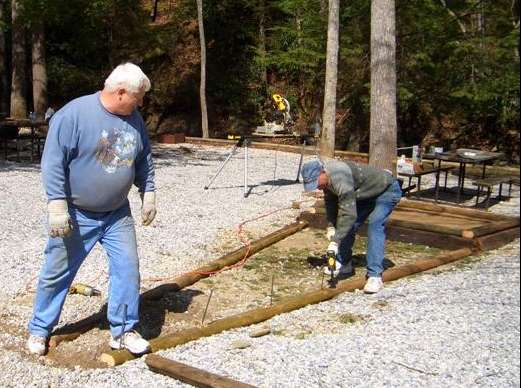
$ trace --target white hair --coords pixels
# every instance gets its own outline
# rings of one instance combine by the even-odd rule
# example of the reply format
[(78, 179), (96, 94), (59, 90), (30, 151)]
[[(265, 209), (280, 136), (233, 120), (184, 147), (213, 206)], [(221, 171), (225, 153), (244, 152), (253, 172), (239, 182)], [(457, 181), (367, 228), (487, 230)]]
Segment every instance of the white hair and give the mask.
[(110, 91), (114, 91), (120, 88), (122, 88), (132, 93), (138, 93), (143, 90), (146, 92), (150, 90), (151, 84), (149, 79), (137, 65), (127, 62), (116, 67), (106, 79), (104, 84), (106, 89)]

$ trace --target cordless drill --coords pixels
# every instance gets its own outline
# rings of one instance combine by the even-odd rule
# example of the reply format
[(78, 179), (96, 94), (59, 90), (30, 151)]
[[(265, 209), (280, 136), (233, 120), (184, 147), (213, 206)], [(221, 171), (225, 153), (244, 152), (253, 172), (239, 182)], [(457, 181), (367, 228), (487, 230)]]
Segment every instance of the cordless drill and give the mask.
[(329, 249), (326, 253), (326, 257), (327, 267), (330, 272), (331, 277), (330, 282), (330, 284), (334, 284), (334, 273), (336, 269), (336, 255), (334, 251), (330, 250)]

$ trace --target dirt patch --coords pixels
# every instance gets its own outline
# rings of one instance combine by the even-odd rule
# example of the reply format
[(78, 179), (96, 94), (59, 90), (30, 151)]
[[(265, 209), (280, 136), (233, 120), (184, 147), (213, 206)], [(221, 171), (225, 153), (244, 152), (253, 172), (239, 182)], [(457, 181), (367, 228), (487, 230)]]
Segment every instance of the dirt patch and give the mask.
[[(141, 307), (141, 318), (139, 330), (145, 338), (152, 338), (184, 329), (210, 323), (211, 321), (259, 307), (268, 306), (290, 296), (327, 287), (327, 276), (323, 275), (324, 258), (322, 256), (327, 245), (324, 231), (308, 228), (289, 237), (263, 250), (247, 259), (241, 268), (234, 269), (200, 281), (189, 288), (167, 294), (159, 300), (144, 302)], [(97, 360), (102, 353), (109, 351), (108, 342), (111, 337), (106, 322), (71, 342), (63, 342), (56, 348), (50, 350), (45, 363), (68, 368), (102, 368), (106, 365)], [(387, 268), (412, 262), (418, 259), (440, 254), (441, 250), (417, 245), (387, 241), (385, 265)], [(211, 250), (218, 255), (227, 253), (241, 245), (236, 233), (225, 230), (213, 245)], [(357, 237), (354, 249), (355, 278), (365, 277), (365, 258), (366, 238)], [(362, 323), (365, 317), (344, 315), (338, 317), (339, 322), (347, 324)], [(0, 327), (2, 331), (17, 335), (26, 332), (24, 328), (8, 327)], [(248, 230), (246, 234), (251, 240), (261, 237), (258, 231)], [(297, 335), (304, 338), (312, 333), (302, 332)], [(388, 306), (376, 306), (383, 309)]]

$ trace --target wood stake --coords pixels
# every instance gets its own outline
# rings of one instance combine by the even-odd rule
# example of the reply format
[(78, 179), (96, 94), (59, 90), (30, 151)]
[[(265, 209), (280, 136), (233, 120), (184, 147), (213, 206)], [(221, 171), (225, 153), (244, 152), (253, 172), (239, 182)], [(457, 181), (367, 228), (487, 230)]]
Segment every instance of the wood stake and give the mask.
[(274, 285), (274, 273), (272, 273), (271, 282), (271, 286), (270, 303), (270, 307), (273, 303), (273, 299)]
[(210, 301), (213, 294), (213, 287), (210, 291), (210, 295), (209, 295), (207, 303), (202, 317), (201, 325), (205, 324), (204, 323), (204, 320), (207, 312)]

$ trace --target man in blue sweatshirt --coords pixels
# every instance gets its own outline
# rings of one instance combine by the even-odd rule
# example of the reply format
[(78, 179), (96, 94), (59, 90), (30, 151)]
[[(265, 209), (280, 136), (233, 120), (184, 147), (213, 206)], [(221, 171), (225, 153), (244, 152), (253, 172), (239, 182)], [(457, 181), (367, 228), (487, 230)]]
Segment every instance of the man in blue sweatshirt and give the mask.
[(155, 200), (154, 170), (148, 136), (143, 120), (137, 109), (142, 103), (144, 95), (150, 88), (150, 81), (137, 65), (126, 63), (116, 67), (106, 80), (102, 91), (75, 99), (54, 114), (51, 120), (42, 159), (42, 178), (48, 201), (49, 238), (45, 251), (45, 262), (40, 274), (29, 331), (28, 349), (32, 354), (42, 355), (46, 353), (49, 336), (57, 323), (70, 286), (80, 266), (95, 244), (99, 242), (106, 251), (109, 261), (109, 290), (107, 314), (112, 337), (109, 345), (116, 349), (125, 348), (134, 353), (143, 353), (149, 350), (149, 343), (133, 329), (138, 324), (140, 278), (135, 229), (127, 197), (133, 184), (137, 186), (142, 199), (141, 217), (143, 225), (149, 225), (156, 215)]
[[(390, 172), (348, 161), (330, 160), (322, 162), (317, 159), (303, 164), (302, 174), (305, 191), (323, 190), (328, 224), (327, 237), (329, 241), (328, 251), (332, 251), (336, 256), (337, 263), (334, 275), (344, 275), (348, 276), (354, 273), (352, 262), (352, 248), (358, 228), (367, 220), (368, 224), (368, 237), (366, 258), (367, 262), (367, 281), (364, 288), (365, 293), (378, 293), (383, 287), (382, 279), (385, 241), (385, 224), (392, 211), (401, 199), (402, 193), (399, 183)], [(325, 271), (330, 274), (329, 267)]]

